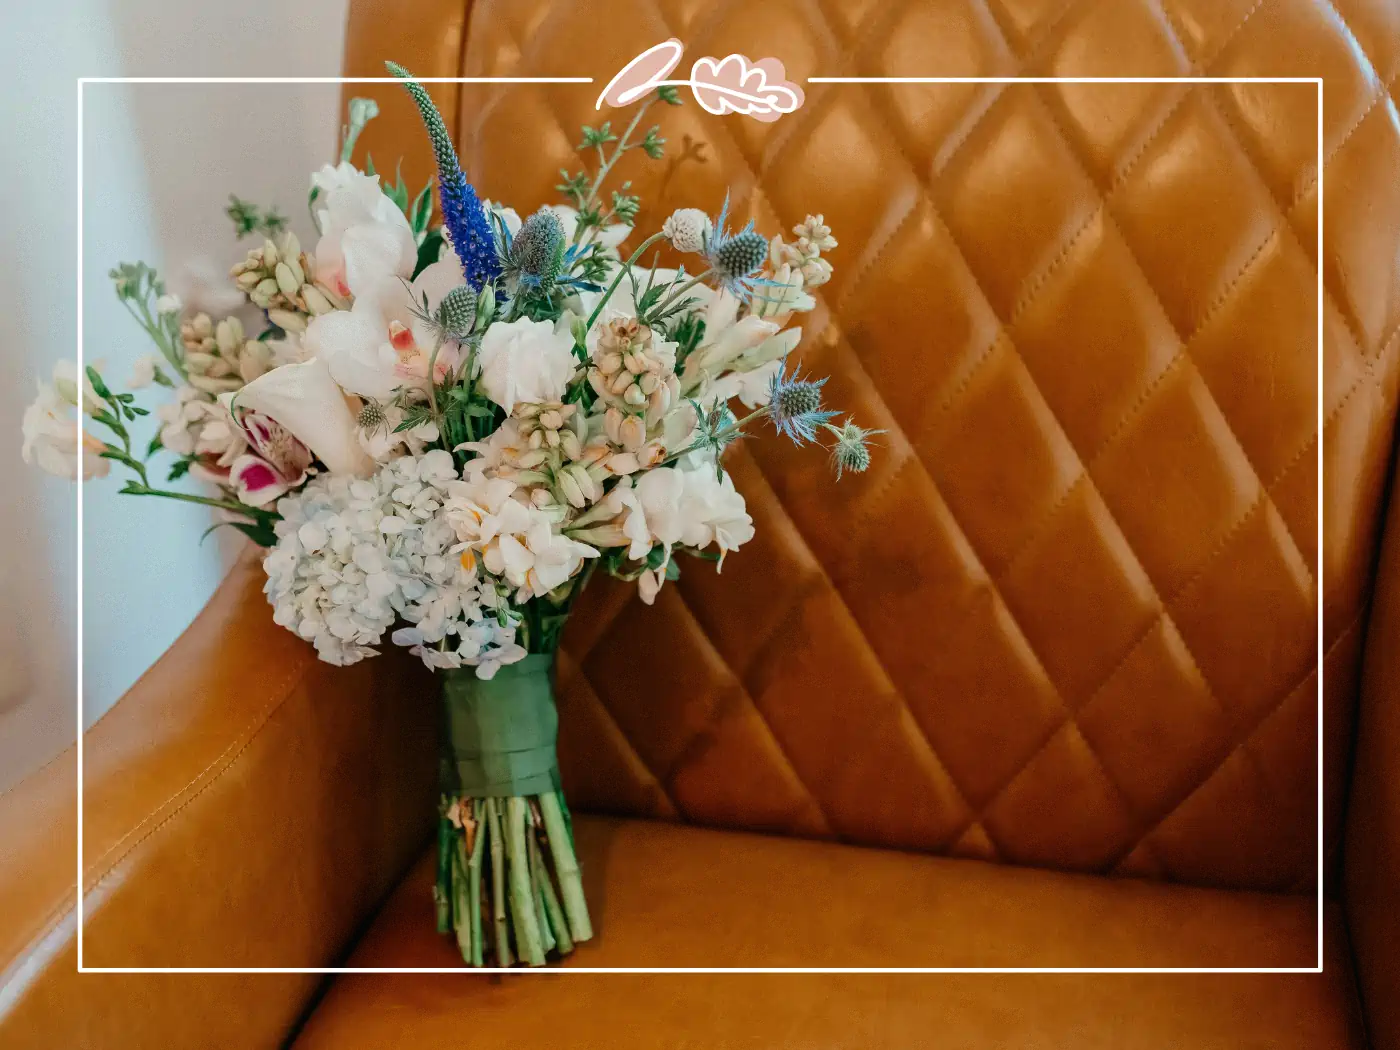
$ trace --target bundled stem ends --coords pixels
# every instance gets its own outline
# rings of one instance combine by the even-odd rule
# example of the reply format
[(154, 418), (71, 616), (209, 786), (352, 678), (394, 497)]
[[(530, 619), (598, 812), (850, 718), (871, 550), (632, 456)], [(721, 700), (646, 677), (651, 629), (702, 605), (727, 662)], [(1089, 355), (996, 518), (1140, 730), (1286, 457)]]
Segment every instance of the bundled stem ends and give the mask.
[(444, 798), (439, 826), (438, 882), (435, 891), (441, 933), (454, 933), (464, 961), (472, 965), (511, 966), (516, 959), (531, 966), (544, 965), (548, 952), (570, 953), (576, 943), (591, 938), (592, 930), (571, 835), (563, 815), (563, 801), (557, 790), (538, 795), (497, 798)]

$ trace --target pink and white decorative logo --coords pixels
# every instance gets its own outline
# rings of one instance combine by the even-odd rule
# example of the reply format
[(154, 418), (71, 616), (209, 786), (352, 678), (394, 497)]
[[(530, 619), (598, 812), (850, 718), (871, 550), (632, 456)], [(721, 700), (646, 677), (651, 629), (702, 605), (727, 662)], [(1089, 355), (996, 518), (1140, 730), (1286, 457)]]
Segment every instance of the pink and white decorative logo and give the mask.
[(720, 60), (704, 56), (694, 61), (687, 80), (666, 80), (680, 62), (684, 48), (678, 39), (672, 38), (647, 49), (620, 70), (599, 96), (594, 108), (628, 106), (659, 86), (688, 86), (701, 107), (713, 114), (738, 113), (769, 123), (799, 108), (805, 100), (801, 87), (787, 79), (783, 63), (776, 58), (766, 57), (753, 62), (741, 54), (731, 54)]

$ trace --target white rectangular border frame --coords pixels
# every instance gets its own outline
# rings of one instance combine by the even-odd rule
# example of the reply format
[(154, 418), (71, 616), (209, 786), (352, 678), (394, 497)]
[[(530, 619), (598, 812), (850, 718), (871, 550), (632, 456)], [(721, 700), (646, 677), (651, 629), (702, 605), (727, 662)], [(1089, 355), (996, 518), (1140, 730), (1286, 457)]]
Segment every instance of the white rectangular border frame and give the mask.
[[(1317, 708), (1318, 730), (1317, 765), (1317, 963), (1315, 967), (657, 967), (544, 967), (540, 968), (390, 967), (91, 967), (83, 963), (83, 555), (83, 483), (78, 483), (77, 576), (77, 684), (76, 688), (77, 820), (76, 923), (78, 973), (164, 974), (175, 973), (228, 974), (267, 973), (271, 974), (432, 973), (449, 974), (498, 973), (1194, 973), (1322, 973), (1323, 967), (1324, 901), (1323, 754), (1323, 615), (1322, 590), (1324, 518), (1323, 489), (1324, 374), (1323, 327), (1324, 280), (1321, 262), (1324, 256), (1324, 83), (1318, 77), (813, 77), (808, 83), (995, 84), (1096, 83), (1146, 84), (1151, 83), (1223, 84), (1240, 83), (1314, 83), (1317, 94), (1317, 360), (1317, 574)], [(77, 357), (80, 374), (84, 367), (83, 286), (83, 183), (84, 87), (90, 83), (202, 83), (260, 83), (293, 84), (397, 83), (397, 78), (311, 77), (82, 77), (77, 79)], [(503, 78), (418, 78), (425, 83), (593, 83), (592, 78), (507, 77)]]

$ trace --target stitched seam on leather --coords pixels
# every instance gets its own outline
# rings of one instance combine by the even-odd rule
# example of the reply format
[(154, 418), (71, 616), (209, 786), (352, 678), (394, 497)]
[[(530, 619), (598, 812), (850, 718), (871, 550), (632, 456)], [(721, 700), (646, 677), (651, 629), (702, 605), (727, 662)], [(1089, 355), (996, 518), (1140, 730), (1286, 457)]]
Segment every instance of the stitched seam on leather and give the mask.
[(1044, 530), (1068, 501), (1080, 482), (1092, 473), (1094, 467), (1146, 404), (1150, 402), (1157, 389), (1183, 362), (1188, 360), (1187, 347), (1208, 324), (1231, 297), (1234, 290), (1279, 231), (1271, 231), (1257, 249), (1253, 252), (1240, 271), (1227, 285), (1208, 308), (1199, 324), (1188, 340), (1179, 343), (1177, 351), (1162, 370), (1148, 384), (1116, 424), (1111, 432), (1089, 455), (1084, 463), (1084, 474), (1055, 502), (1016, 550), (1002, 571), (1002, 575), (1009, 575), (1023, 556), (1031, 551)]
[[(1019, 65), (1013, 74), (1018, 76), (1027, 73), (1041, 57), (1041, 51), (1050, 45), (1053, 32), (1070, 12), (1080, 5), (1081, 0), (1071, 0), (1060, 13), (1037, 31), (1033, 41), (1029, 41), (1025, 55), (1019, 57), (987, 0), (979, 0), (991, 24), (996, 28), (1006, 50), (1019, 60)], [(1001, 83), (992, 85), (993, 90), (987, 93), (987, 101), (975, 118), (947, 141), (937, 153), (942, 156), (935, 173), (940, 174), (944, 171), (996, 105), (1006, 94), (1006, 89), (1012, 85)]]
[[(939, 754), (917, 712), (909, 702), (904, 691), (888, 672), (871, 642), (868, 634), (847, 602), (836, 582), (826, 570), (823, 563), (785, 506), (776, 497), (772, 503), (784, 517), (811, 558), (814, 568), (814, 579), (837, 606), (855, 634), (892, 694), (908, 716), (916, 732), (916, 738), (951, 787), (958, 803), (964, 810), (970, 812), (972, 807), (965, 791), (956, 781), (946, 763)], [(776, 625), (768, 639), (756, 651), (750, 662), (750, 667), (759, 661), (778, 635)], [(804, 591), (799, 599), (793, 602), (789, 615), (799, 613), (808, 593)], [(766, 474), (754, 458), (750, 458), (768, 490), (773, 491)], [(895, 473), (900, 473), (916, 455), (912, 453)], [(823, 807), (823, 815), (834, 831), (835, 826)], [(955, 842), (956, 837), (944, 838), (942, 846)], [(998, 847), (992, 842), (993, 850), (999, 853)], [(888, 485), (880, 491), (888, 491)]]
[[(237, 735), (226, 749), (188, 782), (157, 807), (91, 864), (87, 876), (152, 820), (161, 815), (162, 811), (197, 783), (237, 747), (237, 753), (196, 791), (168, 813), (149, 831), (134, 842), (106, 870), (87, 886), (85, 893), (93, 892), (137, 846), (181, 811), (210, 785), (215, 782), (236, 762), (291, 694), (293, 685), (301, 680), (310, 667), (303, 655), (302, 660), (274, 689), (274, 699), (255, 716)], [(238, 740), (248, 734), (241, 747)]]
[[(291, 685), (312, 666), (305, 661), (274, 689), (274, 694), (280, 694), (260, 714), (264, 721), (253, 730), (256, 720), (237, 735), (253, 731), (235, 756), (193, 795), (172, 811), (108, 867), (107, 871), (86, 886), (84, 894), (90, 894), (143, 842), (171, 820), (201, 793), (232, 767), (265, 726), (291, 693)], [(74, 896), (76, 888), (76, 882), (69, 885), (60, 899), (45, 915), (45, 921), (39, 930), (14, 957), (11, 964), (26, 957), (76, 909)], [(238, 743), (236, 738), (234, 743), (183, 787), (154, 810), (112, 847), (105, 851), (85, 872), (85, 879), (118, 847), (218, 763)]]
[(740, 699), (750, 707), (771, 741), (774, 751), (781, 755), (792, 780), (808, 798), (820, 817), (824, 827), (829, 833), (833, 831), (830, 819), (816, 794), (802, 776), (791, 757), (784, 748), (768, 719), (749, 693), (746, 685), (717, 650), (709, 637), (700, 626), (679, 589), (676, 589), (676, 598), (686, 617), (693, 634), (701, 640), (703, 648), (714, 661), (723, 667), (732, 680)]
[[(1378, 109), (1382, 103), (1390, 97), (1390, 91), (1394, 82), (1400, 75), (1399, 68), (1381, 83), (1380, 91), (1369, 102), (1362, 113), (1346, 131), (1336, 145), (1326, 154), (1325, 163), (1330, 163), (1341, 151), (1374, 111)], [(1317, 173), (1313, 172), (1297, 190), (1288, 206), (1289, 213), (1299, 205), (1302, 201), (1317, 185)]]
[[(1057, 698), (1068, 714), (1067, 722), (1073, 723), (1075, 731), (1081, 738), (1089, 755), (1094, 759), (1099, 768), (1101, 773), (1106, 781), (1119, 797), (1120, 801), (1125, 807), (1127, 812), (1131, 818), (1136, 812), (1136, 808), (1131, 802), (1121, 788), (1116, 782), (1092, 745), (1085, 737), (1081, 729), (1079, 728), (1075, 714), (1076, 708), (1072, 707), (1068, 701), (1061, 695), (1058, 686), (1056, 686), (1047, 674), (1047, 678), (1055, 692)], [(953, 246), (961, 258), (963, 266), (972, 277), (974, 282), (978, 284), (980, 289), (980, 283), (977, 278), (975, 272), (970, 267), (961, 247), (951, 229), (944, 220), (935, 202), (932, 197), (929, 187), (925, 186), (925, 191), (929, 198), (929, 203), (933, 213), (943, 227), (945, 232)], [(984, 821), (987, 816), (998, 802), (1003, 794), (1024, 770), (1028, 768), (1031, 760), (1028, 759), (1020, 764), (1017, 771), (1002, 789), (995, 794), (986, 805), (985, 805), (975, 814), (977, 821)], [(1186, 642), (1184, 636), (1181, 639), (1184, 651), (1193, 669), (1204, 684), (1207, 690), (1216, 703), (1220, 703), (1213, 690), (1209, 685), (1208, 680), (1200, 666), (1199, 662), (1191, 652), (1189, 646)], [(1163, 310), (1163, 314), (1169, 317), (1162, 306), (1160, 300), (1146, 275), (1132, 250), (1131, 245), (1120, 229), (1118, 233), (1131, 257), (1138, 268), (1149, 290), (1157, 300), (1159, 308)], [(1078, 157), (1074, 149), (1064, 131), (1059, 125), (1053, 113), (1052, 111), (1047, 114), (1053, 126), (1055, 126), (1062, 143), (1065, 147), (1071, 157), (1078, 161)], [(1044, 667), (1029, 640), (1021, 629), (1013, 614), (1010, 618), (1012, 623), (1015, 624), (1028, 651), (1034, 656), (1042, 671), (1044, 671)], [(1006, 335), (1008, 343), (1012, 351), (1021, 361), (1023, 367), (1026, 367), (1024, 359), (1010, 334), (1006, 329), (1006, 325), (998, 316), (998, 321), (1001, 326), (1002, 330)], [(989, 573), (989, 584), (994, 591), (997, 592), (999, 599), (1010, 614), (1010, 608), (1000, 594), (1000, 588), (996, 579), (991, 577)], [(1155, 584), (1146, 573), (1144, 568), (1144, 575), (1148, 580), (1153, 593), (1153, 597), (1160, 607), (1163, 603), (1160, 595)], [(1062, 725), (1053, 732), (1042, 745), (1040, 750), (1044, 749), (1065, 726)], [(1060, 423), (1053, 410), (1047, 403), (1046, 407), (1063, 435), (1064, 429)], [(1100, 492), (1100, 499), (1104, 506), (1111, 520), (1114, 518), (1112, 511), (1108, 509), (1108, 505)], [(1253, 465), (1250, 464), (1251, 473), (1254, 473), (1256, 481), (1262, 489), (1262, 481), (1257, 477), (1257, 472), (1253, 470)], [(919, 459), (922, 466), (922, 458), (919, 452), (917, 445), (914, 446), (915, 457)], [(1042, 107), (1049, 111), (1050, 107), (1046, 107), (1038, 95), (1035, 95), (1037, 101), (1041, 103)], [(1113, 221), (1112, 214), (1106, 207), (1103, 210), (1107, 213), (1110, 221)], [(1114, 519), (1115, 528), (1122, 534), (1121, 525), (1120, 527)], [(1094, 180), (1085, 173), (1090, 185), (1094, 185)], [(1081, 461), (1081, 468), (1086, 474), (1088, 469)], [(1033, 375), (1028, 368), (1026, 368), (1027, 374), (1031, 376), (1033, 384), (1034, 382)], [(904, 158), (906, 162), (912, 166), (910, 159), (905, 154)], [(1128, 547), (1129, 551), (1133, 553), (1134, 559), (1138, 560), (1130, 545)], [(930, 483), (936, 485), (930, 473), (929, 477)], [(995, 843), (988, 828), (988, 838)], [(1249, 459), (1241, 447), (1241, 453), (1245, 455), (1246, 461)], [(969, 543), (969, 549), (975, 550), (975, 548)], [(1141, 845), (1146, 848), (1147, 844), (1141, 841)], [(1094, 485), (1092, 477), (1089, 477), (1090, 483)], [(919, 177), (916, 169), (915, 174), (916, 179)], [(996, 311), (992, 310), (993, 315), (996, 316)], [(1226, 419), (1226, 425), (1229, 426), (1228, 419)], [(1178, 339), (1182, 338), (1178, 332)], [(1069, 447), (1074, 448), (1071, 442)], [(1221, 413), (1222, 419), (1226, 417)], [(965, 533), (963, 539), (967, 540)], [(1141, 564), (1139, 559), (1139, 568), (1141, 568)], [(901, 154), (903, 154), (902, 146), (901, 148)], [(1208, 386), (1206, 391), (1210, 392)], [(1096, 483), (1094, 488), (1098, 489)], [(926, 473), (928, 473), (926, 466), (925, 468)], [(1236, 437), (1236, 442), (1238, 445), (1238, 440)]]
[[(648, 765), (626, 734), (613, 713), (604, 701), (601, 694), (584, 671), (582, 658), (572, 652), (566, 652), (578, 676), (586, 686), (594, 704), (612, 729), (612, 734), (622, 745), (646, 778), (640, 785), (646, 792), (659, 796), (674, 814), (683, 815), (683, 810), (677, 804), (655, 773)], [(591, 652), (591, 648), (581, 655), (584, 656)]]
[[(1189, 347), (1209, 316), (1209, 306), (1207, 313), (1191, 332), (1187, 334), (1180, 332), (1169, 314), (1130, 240), (1110, 208), (1105, 207), (1107, 221), (1113, 226), (1146, 287), (1162, 314), (1167, 320), (1180, 345), (1179, 355), (1188, 360), (1220, 417), (1224, 422), (1239, 451), (1255, 480), (1268, 499), (1268, 494), (1263, 481), (1249, 454), (1235, 433), (1227, 415), (1220, 406), (1213, 391), (1195, 363), (1189, 356)], [(1044, 103), (1037, 93), (1041, 105), (1069, 153), (1091, 185), (1095, 184), (1092, 173), (1087, 170), (1079, 159), (1073, 140), (1060, 123), (1052, 107)], [(1237, 275), (1228, 283), (1223, 291), (1217, 294), (1217, 300), (1223, 295), (1227, 295), (1237, 287), (1244, 274), (1273, 237), (1275, 231), (1271, 231), (1250, 255)], [(1253, 174), (1263, 180), (1254, 167), (1253, 160), (1236, 140), (1236, 146), (1243, 155)], [(1286, 533), (1298, 556), (1306, 566), (1306, 561), (1289, 531), (1285, 528)], [(1197, 662), (1183, 636), (1183, 644), (1193, 663)], [(1148, 6), (1157, 7), (1156, 0), (1147, 0)], [(1217, 109), (1217, 113), (1228, 129), (1228, 123)], [(1105, 445), (1095, 456), (1101, 455), (1109, 447)], [(1214, 103), (1207, 92), (1207, 102)], [(1168, 27), (1168, 31), (1175, 37), (1175, 33)], [(1184, 54), (1184, 46), (1178, 42)], [(1282, 225), (1288, 225), (1285, 217)], [(1309, 579), (1312, 580), (1312, 574), (1309, 570)], [(1156, 587), (1154, 582), (1153, 587), (1155, 592)]]
[(25, 783), (40, 775), (76, 748), (76, 744), (70, 744), (39, 767), (27, 774), (18, 781), (0, 792), (0, 801), (8, 796)]
[[(1233, 758), (1249, 745), (1258, 732), (1302, 685), (1315, 675), (1335, 649), (1360, 620), (1363, 610), (1358, 610), (1348, 625), (1319, 657), (1316, 665), (1311, 667), (1273, 702), (1251, 725), (1240, 730), (1235, 742), (1218, 762), (1213, 762), (1207, 774), (1201, 778), (1157, 821), (1143, 832), (1144, 841), (1153, 835), (1179, 811), (1183, 806), (1208, 785)], [(1172, 873), (1167, 865), (1168, 875)]]

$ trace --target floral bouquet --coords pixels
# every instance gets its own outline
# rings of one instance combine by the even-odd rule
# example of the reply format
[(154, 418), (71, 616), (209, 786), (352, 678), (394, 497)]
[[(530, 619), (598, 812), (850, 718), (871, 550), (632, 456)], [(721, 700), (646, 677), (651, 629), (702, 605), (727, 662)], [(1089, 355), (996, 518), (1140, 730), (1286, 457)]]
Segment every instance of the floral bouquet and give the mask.
[[(573, 603), (595, 570), (636, 582), (645, 603), (678, 574), (678, 554), (722, 560), (754, 535), (752, 521), (722, 462), (725, 449), (765, 419), (795, 444), (827, 442), (837, 473), (867, 469), (869, 432), (823, 408), (821, 385), (785, 362), (802, 334), (787, 322), (814, 304), (807, 290), (828, 280), (834, 239), (818, 214), (794, 228), (795, 240), (727, 229), (727, 202), (713, 221), (695, 207), (675, 211), (658, 231), (624, 253), (640, 203), (626, 185), (602, 194), (617, 159), (636, 148), (657, 159), (665, 149), (657, 126), (638, 132), (652, 104), (681, 104), (674, 88), (661, 86), (639, 102), (626, 130), (584, 127), (580, 150), (599, 159), (595, 170), (564, 175), (565, 204), (542, 208), (523, 222), (511, 208), (480, 200), (463, 175), (447, 130), (424, 89), (393, 63), (422, 114), (436, 158), (442, 223), (434, 226), (431, 185), (416, 195), (350, 163), (356, 138), (376, 106), (353, 99), (339, 163), (314, 174), (309, 204), (319, 238), (307, 254), (280, 215), (234, 198), (229, 211), (241, 236), (260, 232), (264, 241), (231, 271), (246, 304), (222, 320), (186, 311), (144, 263), (113, 270), (117, 294), (161, 351), (140, 361), (130, 387), (169, 386), (174, 397), (155, 409), (160, 429), (148, 445), (134, 445), (131, 429), (149, 411), (107, 384), (99, 368), (61, 364), (24, 416), (24, 457), (54, 474), (91, 479), (117, 464), (132, 473), (122, 492), (204, 503), (266, 551), (267, 592), (277, 622), (313, 644), (321, 660), (347, 665), (373, 655), (386, 634), (441, 673), (445, 740), (435, 896), (439, 931), (454, 934), (466, 962), (537, 965), (593, 936), (555, 756), (554, 652)], [(174, 454), (169, 481), (187, 474), (217, 494), (196, 494), (151, 483), (152, 456)], [(643, 260), (661, 242), (695, 262), (694, 274)], [(71, 408), (107, 431), (105, 440), (84, 431)]]

